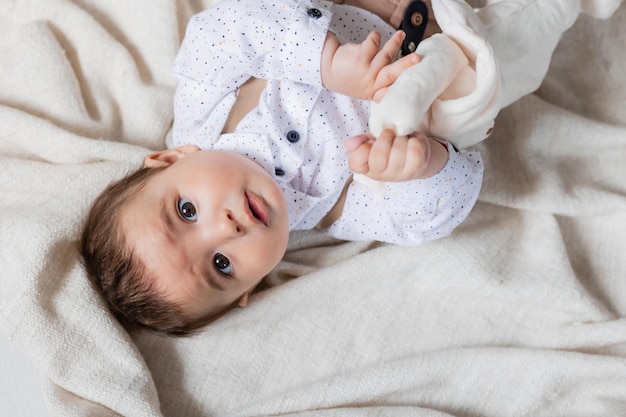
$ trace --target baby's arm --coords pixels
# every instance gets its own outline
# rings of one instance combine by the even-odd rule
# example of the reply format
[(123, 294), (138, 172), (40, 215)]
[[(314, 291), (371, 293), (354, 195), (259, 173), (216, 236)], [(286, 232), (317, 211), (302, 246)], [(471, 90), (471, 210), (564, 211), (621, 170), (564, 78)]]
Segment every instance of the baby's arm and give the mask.
[(379, 100), (385, 94), (386, 90), (398, 77), (405, 69), (419, 62), (419, 56), (415, 54), (410, 54), (398, 60), (394, 61), (405, 35), (401, 30), (397, 32), (381, 47), (381, 34), (373, 30), (362, 43), (347, 43), (342, 45), (333, 32), (328, 32), (323, 47), (321, 61), (321, 77), (323, 86), (332, 91), (363, 100)]
[(438, 173), (427, 178), (407, 181), (384, 183), (383, 194), (359, 182), (353, 182), (348, 186), (340, 215), (331, 225), (322, 229), (331, 236), (346, 240), (374, 240), (405, 245), (416, 245), (440, 238), (449, 234), (468, 216), (476, 201), (481, 187), (483, 170), (479, 152), (457, 151), (451, 144), (444, 144), (447, 148), (447, 161)]

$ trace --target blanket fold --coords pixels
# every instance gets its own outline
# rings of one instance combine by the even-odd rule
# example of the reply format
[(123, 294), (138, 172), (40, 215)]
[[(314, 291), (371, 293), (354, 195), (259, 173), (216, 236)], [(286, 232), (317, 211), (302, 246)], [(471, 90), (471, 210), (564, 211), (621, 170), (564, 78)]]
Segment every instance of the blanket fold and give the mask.
[(193, 337), (177, 339), (141, 332), (129, 334), (116, 323), (86, 278), (76, 249), (82, 221), (92, 199), (111, 181), (138, 165), (148, 151), (163, 148), (172, 122), (172, 101), (175, 85), (169, 71), (188, 18), (214, 1), (160, 0), (2, 0), (0, 10), (0, 329), (29, 357), (45, 377), (46, 394), (52, 416), (381, 416), (614, 416), (626, 414), (626, 242), (626, 84), (619, 81), (626, 70), (626, 8), (587, 10), (606, 21), (583, 15), (561, 39), (541, 87), (500, 112), (491, 138), (477, 145), (485, 160), (485, 182), (477, 205), (468, 218), (450, 237), (412, 248), (366, 242), (339, 242), (314, 231), (292, 233), (287, 255), (246, 309), (235, 309)]

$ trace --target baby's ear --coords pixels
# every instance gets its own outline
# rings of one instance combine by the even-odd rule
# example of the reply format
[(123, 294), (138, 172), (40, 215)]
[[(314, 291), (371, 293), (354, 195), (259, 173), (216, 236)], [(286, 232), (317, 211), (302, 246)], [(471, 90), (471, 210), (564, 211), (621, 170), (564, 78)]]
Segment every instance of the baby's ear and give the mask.
[(144, 158), (144, 167), (151, 168), (163, 167), (168, 166), (190, 154), (201, 150), (195, 145), (188, 144), (180, 147), (168, 149), (150, 154)]

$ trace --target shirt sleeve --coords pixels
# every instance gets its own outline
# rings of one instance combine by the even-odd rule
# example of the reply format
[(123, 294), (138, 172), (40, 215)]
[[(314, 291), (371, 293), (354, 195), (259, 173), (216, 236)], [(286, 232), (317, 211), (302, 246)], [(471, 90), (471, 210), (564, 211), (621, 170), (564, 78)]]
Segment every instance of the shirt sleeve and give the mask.
[(322, 88), (320, 68), (321, 53), (332, 15), (330, 8), (333, 2), (318, 0), (285, 0), (281, 1), (245, 0), (239, 1), (223, 0), (216, 6), (192, 17), (188, 24), (185, 36), (171, 72), (179, 81), (174, 100), (175, 119), (173, 133), (173, 145), (178, 146), (192, 142), (201, 147), (208, 147), (221, 131), (231, 108), (236, 98), (235, 93), (239, 86), (252, 77), (300, 82)]
[(452, 145), (446, 144), (449, 155), (446, 165), (439, 173), (426, 179), (403, 182), (386, 183), (384, 194), (355, 181), (349, 186), (342, 216), (324, 231), (334, 237), (346, 240), (374, 240), (405, 245), (417, 245), (449, 235), (468, 215), (476, 202), (482, 183), (483, 170), (480, 152), (457, 151)]
[(233, 89), (242, 81), (242, 75), (266, 79), (283, 79), (321, 86), (320, 63), (321, 53), (332, 14), (330, 9), (332, 2), (319, 0), (289, 1), (278, 1), (248, 0), (236, 1), (224, 0), (214, 7), (193, 16), (188, 25), (185, 37), (174, 65), (174, 74), (197, 80), (202, 80), (213, 85)]

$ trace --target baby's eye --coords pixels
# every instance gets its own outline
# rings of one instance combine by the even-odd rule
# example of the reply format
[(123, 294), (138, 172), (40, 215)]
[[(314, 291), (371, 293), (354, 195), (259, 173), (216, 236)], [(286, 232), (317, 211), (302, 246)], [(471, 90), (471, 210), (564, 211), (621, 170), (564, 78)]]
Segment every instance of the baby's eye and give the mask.
[(213, 258), (213, 262), (216, 269), (220, 274), (228, 276), (232, 275), (232, 267), (230, 262), (228, 258), (221, 253), (217, 253)]
[(180, 198), (177, 202), (177, 210), (180, 217), (185, 221), (189, 222), (193, 222), (197, 221), (197, 213), (196, 208), (193, 203), (189, 200), (184, 198)]

